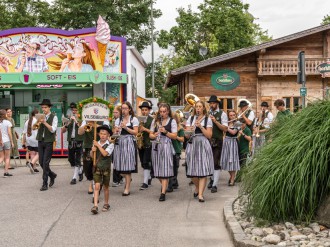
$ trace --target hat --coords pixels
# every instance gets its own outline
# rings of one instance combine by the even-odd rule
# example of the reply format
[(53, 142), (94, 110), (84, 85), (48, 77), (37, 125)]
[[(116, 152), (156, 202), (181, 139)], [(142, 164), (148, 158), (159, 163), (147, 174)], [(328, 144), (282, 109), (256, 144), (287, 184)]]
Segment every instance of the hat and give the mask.
[(244, 107), (249, 105), (247, 101), (243, 100), (241, 101), (240, 102), (238, 106), (240, 108)]
[(70, 102), (70, 108), (77, 108), (77, 107), (76, 103), (72, 102), (71, 104)]
[(261, 105), (263, 107), (269, 107), (268, 102), (262, 102)]
[(213, 102), (220, 103), (220, 102), (217, 97), (218, 96), (212, 95), (211, 95), (209, 99), (210, 100), (206, 102), (210, 103)]
[(43, 101), (38, 105), (46, 105), (51, 106), (54, 105), (50, 103), (52, 102), (48, 99), (43, 99)]
[(103, 125), (98, 127), (97, 128), (97, 133), (101, 132), (100, 131), (100, 130), (104, 130), (108, 131), (109, 134), (112, 135), (112, 131), (109, 127), (108, 125)]
[(140, 109), (144, 107), (148, 107), (146, 108), (152, 109), (152, 106), (150, 102), (148, 101), (144, 101), (140, 103), (139, 107)]

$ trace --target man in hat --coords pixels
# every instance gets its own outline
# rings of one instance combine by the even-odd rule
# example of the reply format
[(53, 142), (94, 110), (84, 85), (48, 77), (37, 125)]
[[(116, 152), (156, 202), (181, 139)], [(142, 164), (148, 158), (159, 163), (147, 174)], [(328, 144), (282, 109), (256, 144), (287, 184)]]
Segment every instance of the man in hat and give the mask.
[(76, 103), (75, 102), (71, 102), (69, 108), (67, 110), (66, 114), (67, 118), (71, 118), (71, 117), (73, 114), (73, 108), (77, 108), (76, 105)]
[(49, 67), (46, 60), (43, 56), (38, 55), (37, 53), (40, 49), (40, 44), (38, 39), (36, 38), (31, 38), (28, 44), (22, 49), (22, 53), (18, 60), (15, 70), (17, 72), (27, 71), (28, 72), (48, 72), (49, 68)]
[(210, 108), (210, 116), (209, 116), (213, 123), (211, 143), (213, 155), (214, 163), (214, 173), (208, 185), (208, 188), (211, 189), (211, 193), (217, 192), (217, 185), (219, 181), (220, 177), (220, 162), (222, 149), (223, 133), (225, 131), (227, 131), (228, 125), (228, 118), (226, 113), (220, 110), (219, 106), (220, 102), (216, 96), (212, 95), (208, 101)]
[(144, 177), (142, 187), (141, 185), (140, 190), (144, 190), (148, 188), (148, 187), (151, 183), (151, 174), (150, 176), (152, 166), (151, 163), (151, 144), (149, 134), (151, 132), (150, 129), (153, 119), (150, 115), (150, 112), (152, 108), (152, 104), (148, 101), (144, 101), (138, 106), (141, 110), (142, 116), (146, 116), (147, 118), (144, 124), (140, 122), (139, 131), (139, 133), (142, 133), (143, 143), (143, 147), (138, 150), (142, 168), (144, 169)]
[[(246, 111), (245, 112), (242, 116), (243, 119), (249, 129), (253, 132), (253, 123), (255, 118), (255, 114), (251, 109), (247, 110), (249, 106), (249, 103), (245, 100), (241, 100), (238, 106), (240, 109), (241, 114), (242, 112)], [(238, 114), (239, 116), (240, 114), (240, 113)]]
[(40, 127), (39, 127), (36, 139), (38, 140), (38, 144), (39, 162), (43, 170), (43, 184), (40, 190), (44, 191), (48, 189), (48, 177), (50, 178), (49, 187), (51, 187), (54, 185), (55, 179), (57, 176), (50, 168), (50, 161), (52, 156), (53, 150), (53, 143), (55, 142), (57, 125), (58, 124), (58, 120), (56, 115), (51, 113), (51, 107), (52, 105), (49, 99), (44, 99), (40, 104), (45, 117), (40, 120)]
[(79, 181), (83, 181), (83, 176), (82, 169), (81, 160), (83, 149), (83, 135), (79, 135), (78, 133), (78, 129), (80, 125), (78, 121), (77, 115), (78, 111), (77, 107), (75, 103), (71, 103), (70, 106), (72, 106), (72, 114), (70, 118), (70, 121), (62, 127), (62, 133), (68, 132), (67, 136), (68, 146), (68, 153), (69, 151), (68, 157), (71, 167), (74, 167), (74, 174), (72, 179), (70, 183), (72, 185), (76, 184), (79, 175)]

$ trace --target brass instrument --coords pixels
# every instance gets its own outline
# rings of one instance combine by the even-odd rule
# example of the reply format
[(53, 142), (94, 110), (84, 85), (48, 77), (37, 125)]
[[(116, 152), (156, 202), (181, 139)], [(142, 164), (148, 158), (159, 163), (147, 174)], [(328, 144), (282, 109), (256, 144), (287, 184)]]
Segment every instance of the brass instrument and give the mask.
[[(119, 136), (120, 138), (122, 128), (120, 127), (119, 126), (120, 129), (119, 133), (117, 134), (113, 134), (110, 138), (110, 142), (116, 145), (119, 145)], [(121, 114), (120, 118), (119, 125), (120, 126), (121, 126), (121, 124), (123, 121), (123, 117)]]
[(136, 136), (136, 140), (138, 149), (142, 149), (143, 147), (143, 132), (140, 131), (140, 127), (145, 125), (143, 124), (145, 124), (147, 120), (147, 116), (139, 116), (137, 117), (139, 121), (139, 131), (137, 135)]
[(252, 103), (246, 99), (240, 99), (238, 103), (239, 106), (240, 102), (244, 100), (245, 101), (249, 104), (248, 105), (247, 109), (246, 109), (238, 115), (237, 120), (238, 118), (238, 120), (242, 118), (242, 117), (246, 112), (252, 108)]
[(190, 93), (189, 93), (185, 95), (185, 100), (187, 103), (183, 109), (183, 114), (186, 119), (188, 118), (193, 107), (196, 103), (197, 102), (201, 100), (195, 95)]
[(162, 116), (159, 115), (159, 121), (160, 121), (158, 125), (158, 129), (157, 132), (158, 134), (155, 141), (152, 141), (156, 144), (154, 148), (154, 151), (158, 151), (158, 144), (161, 144), (160, 139), (161, 136), (160, 127), (162, 127), (162, 120), (163, 122)]
[(69, 118), (62, 117), (62, 122), (63, 126), (64, 126), (69, 124), (70, 120)]
[(36, 114), (35, 116), (37, 120), (37, 124), (36, 122), (32, 127), (33, 130), (36, 130), (40, 128), (40, 125), (43, 119), (45, 119), (45, 115), (43, 114)]
[(93, 127), (92, 123), (90, 122), (88, 122), (84, 127), (85, 132), (91, 132)]

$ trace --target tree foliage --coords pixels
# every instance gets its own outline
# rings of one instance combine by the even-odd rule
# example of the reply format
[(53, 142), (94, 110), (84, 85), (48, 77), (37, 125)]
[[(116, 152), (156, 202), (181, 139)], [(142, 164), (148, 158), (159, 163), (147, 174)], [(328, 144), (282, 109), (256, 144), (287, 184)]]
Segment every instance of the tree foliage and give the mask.
[[(272, 39), (267, 35), (267, 31), (263, 31), (258, 24), (254, 23), (255, 18), (248, 12), (249, 4), (244, 4), (239, 0), (206, 0), (198, 6), (199, 12), (194, 12), (189, 5), (187, 10), (183, 8), (178, 9), (177, 26), (171, 28), (170, 31), (161, 30), (159, 37), (157, 41), (161, 48), (166, 48), (173, 46), (177, 55), (184, 58), (186, 64), (193, 63), (208, 58), (223, 54), (235, 50), (253, 45)], [(207, 48), (208, 52), (204, 57), (198, 53), (201, 47)]]
[(330, 15), (328, 15), (324, 16), (324, 17), (321, 24), (323, 25), (330, 24)]
[[(91, 27), (95, 27), (99, 14), (109, 23), (112, 35), (122, 36), (126, 37), (129, 45), (133, 45), (140, 51), (150, 44), (151, 38), (150, 31), (151, 0), (100, 0), (96, 1), (92, 0), (55, 0), (51, 2), (44, 0), (0, 0), (0, 10), (2, 14), (0, 21), (0, 28), (5, 29), (14, 28), (18, 27), (37, 26), (65, 29), (65, 30)], [(161, 11), (155, 8), (152, 15), (156, 18), (161, 17)]]

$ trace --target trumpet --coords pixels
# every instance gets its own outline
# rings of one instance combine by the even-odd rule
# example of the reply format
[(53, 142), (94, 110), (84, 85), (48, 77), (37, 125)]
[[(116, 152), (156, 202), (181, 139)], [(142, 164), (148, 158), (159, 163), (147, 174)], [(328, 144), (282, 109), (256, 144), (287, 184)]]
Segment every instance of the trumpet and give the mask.
[(93, 128), (92, 123), (88, 122), (84, 127), (85, 132), (91, 132), (92, 128)]
[(43, 119), (45, 119), (45, 115), (43, 114), (36, 114), (35, 116), (37, 120), (37, 124), (36, 122), (32, 127), (33, 130), (36, 130), (40, 128), (40, 125)]

